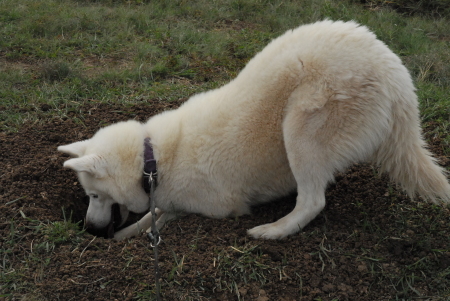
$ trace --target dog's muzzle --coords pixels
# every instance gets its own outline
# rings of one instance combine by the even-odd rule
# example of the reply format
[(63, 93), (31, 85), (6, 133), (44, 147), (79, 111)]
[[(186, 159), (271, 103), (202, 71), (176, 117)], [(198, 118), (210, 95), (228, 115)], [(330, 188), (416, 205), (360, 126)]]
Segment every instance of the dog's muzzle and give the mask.
[(91, 234), (98, 237), (109, 238), (113, 238), (114, 234), (122, 223), (122, 218), (120, 212), (120, 205), (116, 203), (111, 206), (111, 218), (109, 223), (106, 227), (100, 228), (96, 228), (92, 225), (88, 223), (86, 225), (86, 231)]

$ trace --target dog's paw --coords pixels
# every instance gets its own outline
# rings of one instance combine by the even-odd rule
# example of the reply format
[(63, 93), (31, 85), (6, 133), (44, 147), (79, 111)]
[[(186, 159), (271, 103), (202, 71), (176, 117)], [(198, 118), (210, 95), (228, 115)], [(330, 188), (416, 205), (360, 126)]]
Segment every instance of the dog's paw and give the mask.
[(115, 233), (114, 234), (114, 240), (116, 240), (118, 241), (133, 237), (139, 235), (139, 234), (141, 231), (139, 227), (137, 225), (133, 224)]
[(266, 239), (281, 239), (289, 235), (283, 228), (276, 225), (274, 224), (276, 223), (270, 223), (272, 224), (267, 224), (255, 227), (247, 231), (248, 234), (254, 238), (259, 239), (257, 238)]

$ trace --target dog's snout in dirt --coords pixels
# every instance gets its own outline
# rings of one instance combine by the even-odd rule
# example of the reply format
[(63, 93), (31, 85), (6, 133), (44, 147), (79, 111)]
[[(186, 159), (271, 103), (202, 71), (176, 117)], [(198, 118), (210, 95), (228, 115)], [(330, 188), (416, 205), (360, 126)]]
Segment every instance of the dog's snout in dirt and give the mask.
[(113, 238), (115, 233), (118, 229), (122, 222), (122, 218), (120, 212), (120, 205), (116, 203), (111, 206), (111, 218), (109, 224), (105, 227), (99, 228), (95, 227), (95, 225), (89, 221), (86, 221), (85, 228), (86, 226), (86, 231), (91, 234), (98, 237), (109, 238)]

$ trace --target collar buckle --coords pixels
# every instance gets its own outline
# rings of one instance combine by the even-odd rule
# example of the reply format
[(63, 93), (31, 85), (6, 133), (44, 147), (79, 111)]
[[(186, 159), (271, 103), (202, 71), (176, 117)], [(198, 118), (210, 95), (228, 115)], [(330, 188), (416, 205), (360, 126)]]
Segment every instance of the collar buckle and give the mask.
[(144, 139), (144, 162), (143, 181), (142, 185), (146, 193), (150, 193), (151, 186), (150, 183), (150, 179), (156, 187), (157, 183), (157, 169), (156, 160), (154, 157), (153, 148), (150, 141), (150, 137), (149, 139), (148, 137)]

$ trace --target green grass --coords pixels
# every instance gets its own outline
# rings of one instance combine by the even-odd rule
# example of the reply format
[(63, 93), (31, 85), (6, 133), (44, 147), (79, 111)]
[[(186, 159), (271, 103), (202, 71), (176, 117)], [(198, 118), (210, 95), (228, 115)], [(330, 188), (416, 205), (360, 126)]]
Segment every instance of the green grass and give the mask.
[[(49, 222), (45, 222), (28, 218), (20, 211), (21, 218), (10, 221), (10, 233), (8, 237), (4, 238), (0, 252), (1, 261), (0, 266), (0, 292), (8, 292), (4, 294), (0, 293), (0, 297), (9, 297), (13, 295), (9, 292), (17, 293), (30, 294), (27, 300), (44, 300), (36, 292), (35, 283), (40, 281), (44, 274), (46, 266), (51, 262), (54, 249), (61, 243), (70, 243), (75, 244), (81, 240), (81, 236), (84, 232), (78, 225), (65, 218), (65, 213), (63, 209), (64, 221)], [(26, 248), (22, 248), (20, 253), (17, 252), (23, 238), (22, 233), (27, 233), (38, 237)], [(21, 265), (13, 265), (10, 263), (13, 256), (20, 257)], [(34, 280), (30, 275), (29, 270), (34, 270)]]
[[(367, 7), (344, 1), (274, 1), (245, 1), (233, 0), (216, 2), (206, 1), (84, 1), (55, 0), (43, 1), (5, 0), (0, 2), (0, 106), (0, 127), (12, 132), (24, 122), (41, 119), (45, 116), (63, 116), (66, 108), (93, 100), (108, 103), (133, 103), (137, 100), (158, 98), (169, 101), (181, 98), (219, 86), (233, 78), (251, 57), (271, 40), (289, 28), (326, 18), (346, 20), (353, 19), (368, 26), (403, 59), (415, 78), (426, 115), (437, 115), (448, 122), (448, 107), (450, 76), (448, 41), (448, 20), (419, 16), (405, 17), (385, 6)], [(434, 103), (442, 103), (442, 107), (428, 110), (430, 96)], [(38, 115), (43, 104), (50, 105), (52, 109)]]
[(78, 239), (76, 238), (85, 232), (84, 230), (80, 230), (81, 226), (80, 227), (80, 222), (74, 223), (71, 221), (73, 220), (71, 214), (67, 219), (65, 212), (63, 207), (62, 209), (64, 220), (60, 221), (51, 222), (45, 225), (41, 231), (44, 235), (44, 239), (46, 240), (45, 245), (50, 243), (53, 247), (58, 244), (67, 242)]
[(217, 257), (217, 268), (219, 272), (217, 276), (219, 279), (218, 289), (221, 290), (226, 289), (235, 293), (239, 298), (238, 284), (253, 282), (257, 282), (263, 287), (268, 282), (267, 278), (274, 269), (270, 266), (264, 263), (268, 259), (267, 256), (262, 253), (258, 245), (245, 245), (243, 246), (231, 246), (227, 249), (220, 252)]

